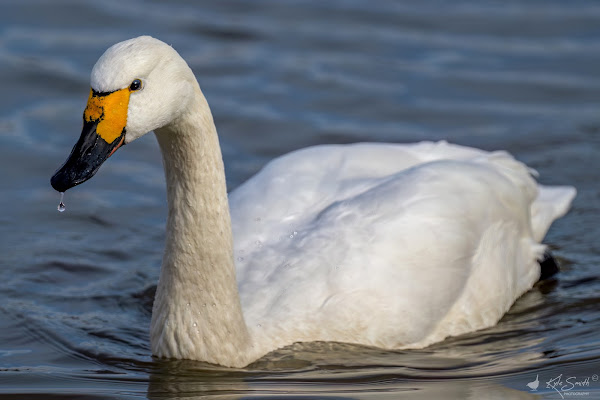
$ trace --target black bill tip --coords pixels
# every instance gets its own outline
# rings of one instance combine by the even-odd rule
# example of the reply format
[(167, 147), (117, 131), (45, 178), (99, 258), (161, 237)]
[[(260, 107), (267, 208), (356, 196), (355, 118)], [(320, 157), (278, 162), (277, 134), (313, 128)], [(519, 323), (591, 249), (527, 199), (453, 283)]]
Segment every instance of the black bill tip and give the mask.
[(96, 133), (97, 121), (84, 122), (82, 134), (65, 163), (59, 168), (51, 178), (51, 184), (54, 189), (60, 192), (63, 192), (92, 178), (102, 164), (107, 159), (124, 143), (125, 128), (119, 137), (115, 139), (112, 143), (108, 143)]

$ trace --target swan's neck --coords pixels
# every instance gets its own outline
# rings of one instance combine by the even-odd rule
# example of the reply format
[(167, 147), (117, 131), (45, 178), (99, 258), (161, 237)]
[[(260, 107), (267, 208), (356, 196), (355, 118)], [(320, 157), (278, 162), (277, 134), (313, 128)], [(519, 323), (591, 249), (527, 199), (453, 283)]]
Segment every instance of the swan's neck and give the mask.
[(242, 366), (247, 364), (251, 346), (239, 299), (233, 256), (233, 244), (223, 162), (215, 126), (206, 100), (198, 87), (194, 104), (175, 121), (169, 125), (155, 131), (162, 153), (167, 185), (168, 214), (165, 251), (153, 311), (151, 327), (151, 343), (153, 354), (163, 357), (193, 359), (229, 366)]

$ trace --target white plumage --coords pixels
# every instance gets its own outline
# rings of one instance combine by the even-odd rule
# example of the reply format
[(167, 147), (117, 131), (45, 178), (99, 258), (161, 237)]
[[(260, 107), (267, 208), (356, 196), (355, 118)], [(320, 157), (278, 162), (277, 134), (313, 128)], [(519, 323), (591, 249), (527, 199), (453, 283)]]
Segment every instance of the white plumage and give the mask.
[(127, 87), (134, 78), (144, 81), (144, 89), (130, 96), (125, 140), (126, 144), (154, 129), (165, 161), (169, 209), (166, 249), (153, 312), (151, 332), (152, 351), (156, 356), (194, 359), (230, 366), (244, 366), (272, 350), (300, 341), (340, 341), (392, 349), (424, 347), (441, 339), (495, 325), (513, 302), (536, 282), (540, 274), (541, 241), (552, 221), (565, 213), (576, 191), (569, 187), (545, 188), (536, 184), (528, 168), (504, 152), (488, 152), (446, 143), (325, 145), (296, 151), (270, 162), (262, 171), (230, 194), (228, 205), (221, 154), (211, 113), (190, 68), (172, 48), (153, 38), (141, 37), (112, 46), (98, 61), (92, 75), (92, 88), (103, 93)]
[(527, 167), (504, 152), (491, 153), (441, 142), (437, 143), (424, 142), (410, 145), (384, 144), (327, 145), (304, 149), (278, 158), (230, 195), (230, 200), (239, 287), (245, 317), (254, 335), (282, 345), (301, 340), (343, 341), (389, 348), (414, 348), (423, 347), (447, 337), (494, 325), (520, 295), (532, 287), (539, 277), (539, 263), (544, 247), (538, 244), (553, 220), (566, 212), (574, 193), (571, 188), (538, 188)]

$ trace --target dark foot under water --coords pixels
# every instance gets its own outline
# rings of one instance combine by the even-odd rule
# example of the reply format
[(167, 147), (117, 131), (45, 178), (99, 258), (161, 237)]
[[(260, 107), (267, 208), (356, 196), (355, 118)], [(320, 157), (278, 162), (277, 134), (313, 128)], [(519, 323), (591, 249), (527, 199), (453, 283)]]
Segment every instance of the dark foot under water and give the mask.
[(543, 258), (539, 263), (541, 268), (541, 272), (540, 276), (539, 281), (543, 281), (550, 278), (559, 272), (559, 267), (557, 262), (549, 250), (545, 250)]

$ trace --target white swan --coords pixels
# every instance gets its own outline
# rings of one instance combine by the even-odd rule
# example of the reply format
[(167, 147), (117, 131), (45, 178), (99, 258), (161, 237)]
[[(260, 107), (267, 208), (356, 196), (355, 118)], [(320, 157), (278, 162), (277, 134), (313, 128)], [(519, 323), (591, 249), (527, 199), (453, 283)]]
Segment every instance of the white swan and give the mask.
[(566, 212), (576, 191), (569, 187), (543, 187), (536, 184), (527, 167), (504, 152), (487, 152), (445, 143), (332, 145), (307, 148), (276, 159), (230, 195), (228, 203), (221, 152), (211, 113), (192, 71), (174, 49), (160, 41), (146, 36), (118, 43), (107, 50), (92, 69), (91, 81), (92, 90), (84, 116), (84, 129), (68, 160), (52, 179), (52, 186), (61, 192), (90, 178), (100, 166), (118, 147), (154, 130), (162, 152), (167, 183), (168, 211), (166, 247), (151, 321), (151, 349), (156, 356), (199, 360), (234, 367), (244, 366), (273, 350), (300, 341), (338, 341), (394, 349), (423, 347), (447, 337), (495, 325), (518, 297), (532, 287), (541, 274), (539, 264), (544, 248), (540, 243), (552, 221)]

